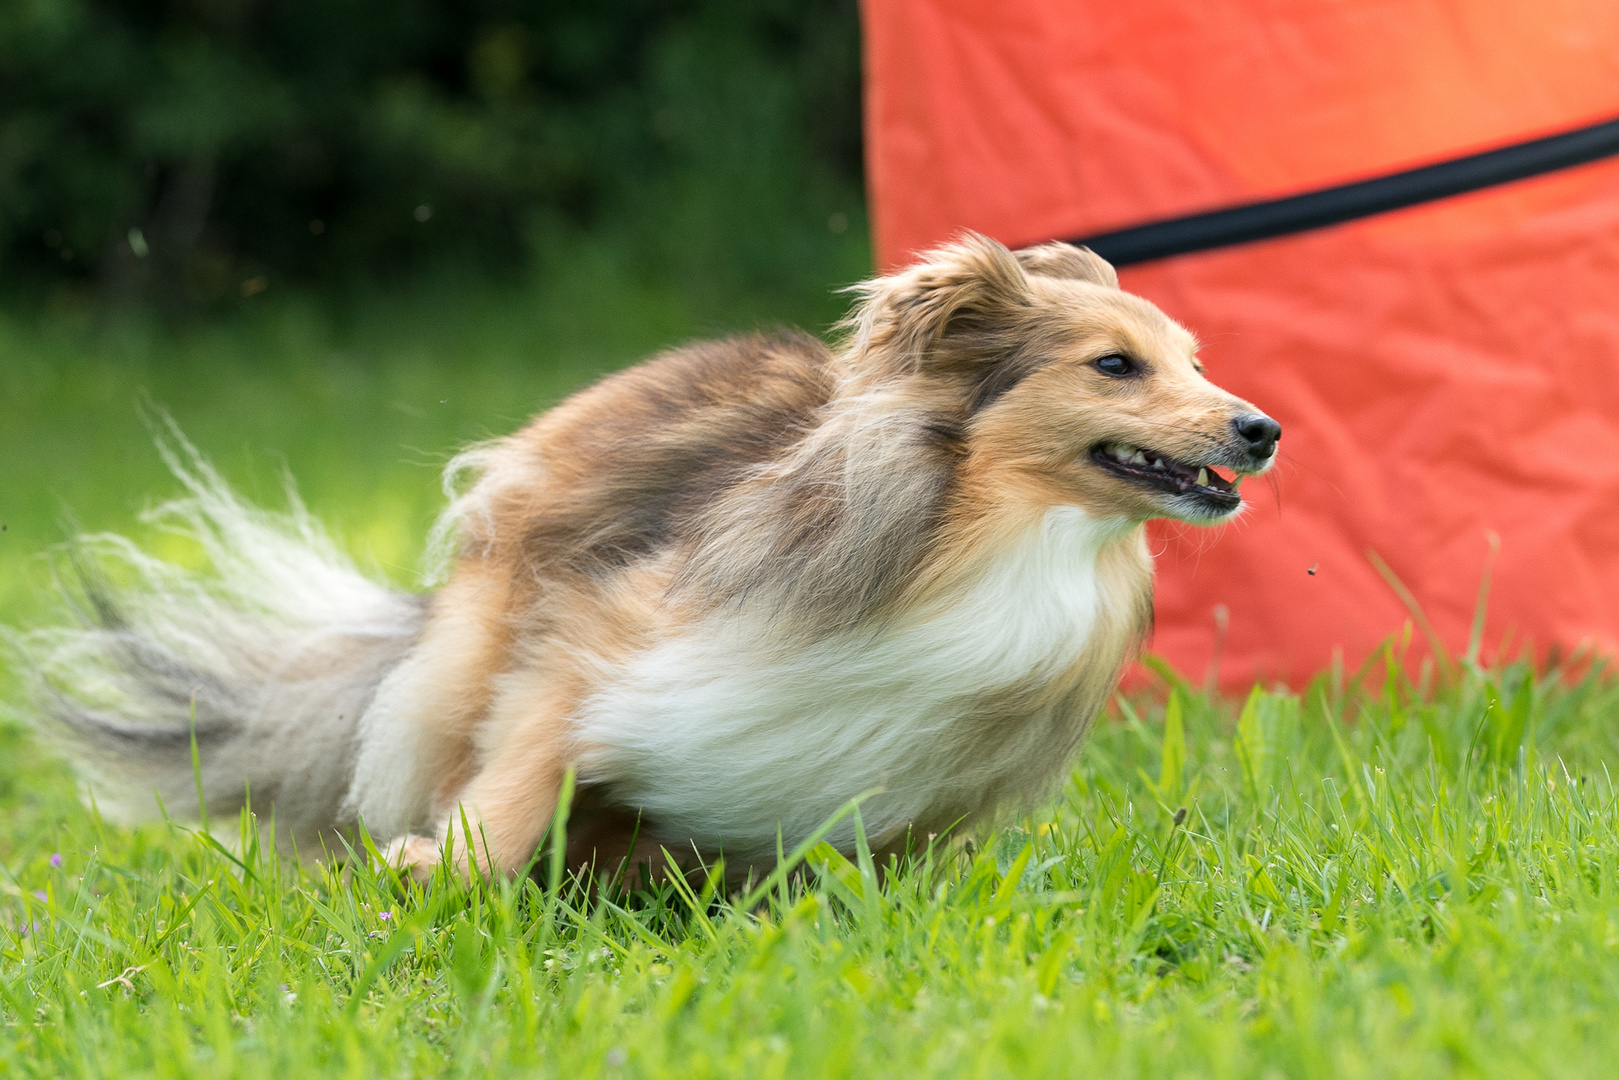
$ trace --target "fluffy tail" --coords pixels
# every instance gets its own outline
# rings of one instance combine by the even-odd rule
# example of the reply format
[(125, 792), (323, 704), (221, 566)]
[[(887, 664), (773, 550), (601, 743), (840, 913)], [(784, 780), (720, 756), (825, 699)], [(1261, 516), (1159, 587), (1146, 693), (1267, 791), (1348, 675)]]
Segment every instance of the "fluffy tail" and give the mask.
[(199, 807), (192, 748), (196, 745), (204, 804), (209, 815), (234, 814), (249, 796), (256, 813), (275, 816), (278, 834), (308, 846), (347, 825), (341, 808), (353, 774), (358, 723), (383, 676), (402, 659), (420, 630), (425, 598), (392, 590), (362, 575), (319, 528), (289, 487), (290, 511), (276, 515), (244, 504), (167, 419), (158, 448), (189, 494), (148, 512), (146, 518), (197, 543), (214, 572), (199, 574), (153, 558), (120, 536), (79, 537), (69, 551), (74, 586), (62, 590), (78, 624), (5, 635), (29, 695), (28, 716), (66, 746), (103, 807), (124, 818), (149, 817), (158, 810), (154, 793), (174, 816), (194, 817)]

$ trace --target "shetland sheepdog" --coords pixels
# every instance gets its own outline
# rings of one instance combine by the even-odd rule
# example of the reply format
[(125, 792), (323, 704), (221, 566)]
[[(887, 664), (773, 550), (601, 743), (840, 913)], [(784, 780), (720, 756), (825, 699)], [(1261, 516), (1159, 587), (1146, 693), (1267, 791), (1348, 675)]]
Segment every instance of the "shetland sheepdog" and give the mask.
[[(577, 867), (609, 868), (667, 849), (744, 868), (766, 867), (859, 795), (862, 829), (879, 853), (1025, 808), (1053, 790), (1152, 620), (1152, 568), (1143, 525), (1150, 518), (1219, 524), (1241, 511), (1240, 480), (1273, 464), (1280, 425), (1204, 378), (1193, 336), (1150, 303), (1120, 290), (1112, 267), (1090, 251), (1055, 242), (1015, 252), (971, 233), (855, 290), (857, 301), (834, 346), (801, 334), (751, 335), (681, 347), (587, 387), (513, 435), (467, 451), (450, 465), (450, 504), (436, 532), (448, 578), (428, 596), (397, 592), (358, 573), (299, 506), (275, 515), (242, 504), (176, 431), (160, 441), (189, 494), (155, 513), (199, 540), (215, 570), (198, 575), (152, 559), (117, 537), (86, 538), (75, 548), (77, 625), (9, 636), (39, 718), (66, 741), (99, 798), (133, 815), (157, 806), (233, 812), (247, 799), (306, 851), (363, 825), (397, 864), (424, 878), (447, 854), (457, 871), (516, 872), (533, 860), (566, 785), (573, 784), (566, 856)], [(846, 818), (826, 838), (850, 852), (857, 833)]]

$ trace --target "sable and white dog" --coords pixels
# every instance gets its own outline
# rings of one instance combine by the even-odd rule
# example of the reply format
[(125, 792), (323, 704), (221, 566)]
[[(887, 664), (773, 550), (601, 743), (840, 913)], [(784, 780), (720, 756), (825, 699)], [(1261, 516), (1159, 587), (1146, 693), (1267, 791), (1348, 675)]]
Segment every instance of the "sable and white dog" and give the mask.
[[(585, 389), (514, 435), (463, 454), (450, 471), (477, 478), (449, 507), (439, 535), (453, 552), (447, 584), (427, 597), (397, 593), (357, 573), (301, 510), (274, 516), (242, 505), (183, 441), (169, 455), (191, 496), (157, 512), (200, 539), (217, 571), (201, 577), (151, 559), (117, 538), (91, 538), (80, 547), (82, 625), (12, 636), (44, 714), (66, 733), (102, 800), (119, 791), (129, 812), (158, 792), (172, 812), (194, 802), (193, 730), (208, 809), (216, 814), (251, 802), (306, 848), (361, 821), (419, 876), (437, 863), (452, 832), (457, 864), (521, 869), (543, 840), (568, 769), (577, 775), (568, 858), (602, 868), (665, 846), (747, 869), (772, 862), (858, 794), (871, 843), (884, 851), (1030, 803), (1056, 785), (1151, 620), (1152, 568), (1142, 525), (1155, 516), (1208, 525), (1231, 519), (1242, 506), (1235, 481), (1271, 466), (1281, 429), (1273, 420), (1203, 379), (1193, 336), (1146, 301), (1120, 291), (1111, 267), (1089, 251), (1057, 243), (1015, 252), (971, 234), (899, 272), (864, 283), (838, 348), (797, 334), (742, 337), (679, 348)], [(853, 828), (829, 836), (848, 851)]]

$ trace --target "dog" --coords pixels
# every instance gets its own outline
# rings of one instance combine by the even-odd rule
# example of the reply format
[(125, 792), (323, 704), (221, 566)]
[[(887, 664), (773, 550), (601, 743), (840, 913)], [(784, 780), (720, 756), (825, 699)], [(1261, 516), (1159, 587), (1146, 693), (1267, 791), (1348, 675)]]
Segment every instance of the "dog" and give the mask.
[[(861, 284), (835, 347), (800, 333), (757, 334), (684, 346), (597, 382), (506, 438), (468, 450), (449, 466), (451, 503), (435, 531), (448, 578), (429, 596), (400, 593), (358, 573), (298, 504), (279, 516), (242, 504), (175, 430), (162, 444), (189, 494), (155, 514), (199, 540), (215, 571), (199, 576), (157, 561), (116, 537), (88, 538), (77, 547), (79, 625), (10, 635), (35, 696), (30, 710), (65, 740), (104, 804), (138, 815), (155, 791), (170, 811), (272, 809), (279, 834), (308, 849), (364, 826), (396, 864), (425, 879), (446, 858), (457, 872), (516, 873), (532, 862), (567, 789), (569, 864), (598, 871), (673, 849), (752, 873), (811, 835), (858, 796), (861, 829), (879, 854), (1028, 808), (1055, 788), (1152, 622), (1152, 566), (1143, 523), (1155, 517), (1212, 526), (1241, 511), (1240, 479), (1271, 468), (1281, 431), (1274, 419), (1205, 380), (1194, 337), (1149, 302), (1120, 290), (1113, 268), (1089, 250), (1056, 242), (1017, 251), (968, 233), (896, 272)], [(845, 816), (824, 835), (845, 853), (856, 848), (856, 823)]]

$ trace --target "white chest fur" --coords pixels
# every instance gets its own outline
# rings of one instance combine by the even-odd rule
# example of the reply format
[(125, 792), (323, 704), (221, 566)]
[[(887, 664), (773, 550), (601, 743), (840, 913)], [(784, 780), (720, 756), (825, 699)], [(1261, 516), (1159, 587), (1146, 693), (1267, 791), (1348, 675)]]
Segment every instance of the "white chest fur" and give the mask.
[[(880, 632), (849, 633), (784, 656), (760, 647), (746, 620), (709, 620), (638, 655), (583, 706), (577, 730), (589, 751), (580, 763), (582, 780), (610, 782), (615, 794), (659, 824), (660, 832), (696, 839), (706, 852), (722, 848), (730, 857), (767, 857), (775, 852), (777, 823), (788, 847), (818, 827), (851, 797), (878, 789), (861, 807), (869, 835), (879, 839), (921, 821), (978, 809), (986, 791), (1006, 793), (1045, 785), (1061, 766), (1089, 718), (1067, 708), (1031, 707), (1027, 714), (985, 720), (985, 701), (1065, 673), (1085, 654), (1106, 605), (1125, 601), (1098, 576), (1098, 555), (1128, 531), (1065, 506), (1055, 509), (986, 564), (968, 587)], [(1094, 657), (1111, 672), (1120, 656)], [(848, 826), (832, 839), (848, 842)]]

